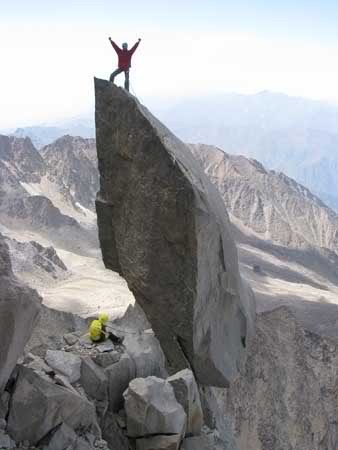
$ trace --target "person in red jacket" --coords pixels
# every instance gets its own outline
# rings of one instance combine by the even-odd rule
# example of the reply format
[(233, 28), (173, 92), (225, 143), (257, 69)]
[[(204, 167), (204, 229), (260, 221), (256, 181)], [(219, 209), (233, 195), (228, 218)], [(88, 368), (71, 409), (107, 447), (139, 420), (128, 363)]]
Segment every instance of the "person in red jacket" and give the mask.
[(129, 71), (131, 66), (131, 62), (132, 56), (135, 51), (140, 43), (141, 39), (138, 40), (130, 50), (128, 50), (128, 43), (122, 43), (122, 49), (109, 37), (110, 42), (116, 52), (118, 56), (118, 67), (110, 76), (110, 80), (113, 84), (116, 76), (124, 71), (125, 77), (125, 83), (124, 85), (126, 90), (129, 91)]

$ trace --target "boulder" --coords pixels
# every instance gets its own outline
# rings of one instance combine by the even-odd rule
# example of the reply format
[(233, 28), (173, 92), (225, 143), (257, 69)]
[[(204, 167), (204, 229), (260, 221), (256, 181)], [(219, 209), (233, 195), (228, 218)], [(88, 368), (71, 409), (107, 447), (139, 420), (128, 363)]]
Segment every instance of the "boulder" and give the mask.
[(48, 446), (46, 446), (44, 450), (65, 450), (69, 447), (73, 449), (78, 437), (74, 430), (64, 423), (56, 429), (54, 433), (49, 442)]
[(186, 434), (196, 435), (200, 434), (203, 424), (203, 413), (198, 388), (192, 372), (188, 369), (185, 369), (177, 373), (168, 378), (167, 380), (171, 385), (173, 387), (176, 399), (182, 406), (187, 416), (187, 423)]
[(14, 392), (11, 399), (11, 405), (8, 418), (7, 430), (14, 440), (18, 442), (27, 440), (33, 445), (40, 441), (44, 437), (62, 423), (64, 423), (76, 431), (78, 429), (92, 431), (97, 436), (101, 436), (96, 418), (95, 409), (93, 405), (86, 399), (78, 394), (43, 378), (37, 372), (21, 366)]
[(123, 404), (123, 393), (127, 388), (131, 380), (135, 378), (136, 371), (135, 368), (135, 364), (132, 358), (127, 354), (123, 354), (118, 362), (115, 363), (105, 369), (105, 373), (107, 377), (108, 381), (108, 409), (112, 412), (118, 412), (122, 408)]
[[(77, 394), (78, 392), (73, 386), (70, 382), (68, 378), (66, 376), (59, 374), (55, 374), (53, 378), (55, 384), (62, 386)], [(85, 392), (83, 395), (85, 396)], [(82, 394), (81, 392), (80, 394)]]
[(140, 331), (144, 331), (152, 328), (144, 312), (138, 303), (135, 302), (134, 304), (129, 304), (124, 314), (120, 317), (115, 318), (112, 323), (115, 328), (122, 329), (131, 329)]
[(124, 394), (125, 404), (125, 409), (127, 417), (127, 430), (128, 436), (137, 438), (160, 434), (178, 434), (183, 436), (186, 428), (186, 415), (182, 407), (177, 401), (172, 386), (165, 380), (153, 376), (146, 378), (138, 378), (131, 381), (128, 388)]
[(38, 356), (30, 354), (31, 356), (31, 360), (26, 364), (24, 365), (29, 368), (39, 372), (43, 372), (47, 374), (53, 374), (54, 370), (45, 363), (43, 359)]
[(127, 438), (123, 433), (121, 429), (118, 424), (118, 416), (110, 412), (108, 412), (105, 416), (101, 424), (102, 434), (103, 438), (107, 441), (109, 448), (116, 450), (129, 450), (130, 448), (129, 442)]
[(70, 346), (72, 346), (76, 344), (79, 340), (79, 336), (75, 333), (68, 333), (63, 336), (64, 341)]
[(1, 393), (0, 394), (0, 420), (5, 419), (7, 416), (8, 411), (9, 407), (10, 396), (9, 392), (5, 391)]
[(16, 363), (18, 358), (23, 352), (25, 346), (30, 337), (39, 315), (41, 304), (41, 299), (35, 291), (22, 284), (13, 274), (7, 245), (4, 241), (3, 237), (0, 233), (0, 393), (2, 392)]
[[(95, 447), (89, 444), (85, 439), (79, 438), (78, 439), (75, 444), (73, 450), (95, 450)], [(69, 448), (66, 450), (70, 450)]]
[(56, 350), (47, 350), (45, 359), (47, 364), (56, 371), (68, 377), (70, 382), (71, 383), (75, 383), (80, 379), (81, 373), (81, 364), (82, 362), (80, 356), (67, 352)]
[(65, 345), (63, 336), (68, 333), (76, 331), (80, 336), (86, 334), (88, 331), (88, 322), (79, 316), (68, 312), (60, 311), (42, 305), (40, 315), (31, 337), (26, 346), (26, 350), (44, 358), (47, 350), (49, 349), (58, 350), (62, 349)]
[(98, 158), (101, 180), (96, 202), (100, 243), (105, 266), (120, 273), (126, 280), (137, 301), (143, 309), (166, 355), (171, 373), (193, 366), (199, 384), (226, 387), (236, 375), (239, 363), (245, 353), (245, 341), (253, 328), (254, 308), (251, 295), (243, 288), (238, 266), (237, 250), (231, 232), (231, 225), (222, 199), (189, 149), (145, 109), (132, 95), (108, 82), (95, 79), (96, 107), (96, 129)]
[(182, 439), (182, 437), (179, 433), (175, 435), (159, 435), (147, 438), (137, 439), (136, 442), (136, 450), (178, 450)]
[(216, 437), (213, 433), (209, 434), (205, 434), (200, 436), (195, 436), (184, 439), (180, 450), (238, 450), (237, 446), (228, 445), (227, 443), (223, 442)]
[(108, 380), (106, 375), (103, 369), (96, 364), (94, 362), (90, 357), (86, 357), (82, 359), (81, 372), (80, 385), (84, 388), (85, 392), (90, 398), (95, 400), (97, 412), (100, 418), (106, 413), (108, 405)]
[(0, 431), (5, 430), (7, 425), (7, 423), (5, 419), (1, 418), (0, 421)]
[(124, 340), (124, 344), (126, 351), (132, 358), (134, 360), (136, 371), (135, 377), (140, 378), (144, 378), (152, 375), (160, 377), (166, 377), (165, 362), (165, 357), (158, 341), (152, 332), (144, 332), (140, 334), (136, 333), (132, 334), (127, 334)]
[(10, 436), (3, 431), (0, 430), (0, 448), (1, 450), (14, 449), (15, 447), (15, 443), (10, 437)]
[(103, 368), (105, 368), (119, 361), (121, 357), (121, 353), (120, 353), (116, 351), (99, 353), (95, 355), (94, 360), (96, 364)]
[(96, 348), (99, 352), (103, 353), (106, 352), (110, 352), (114, 351), (115, 347), (113, 342), (111, 340), (107, 340), (103, 342), (97, 345), (96, 344)]

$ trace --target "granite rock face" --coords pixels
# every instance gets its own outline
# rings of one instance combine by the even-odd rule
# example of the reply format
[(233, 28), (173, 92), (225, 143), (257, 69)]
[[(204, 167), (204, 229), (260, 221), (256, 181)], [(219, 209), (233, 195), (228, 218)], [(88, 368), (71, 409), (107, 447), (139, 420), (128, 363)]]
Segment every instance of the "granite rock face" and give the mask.
[(159, 122), (133, 97), (121, 89), (105, 81), (95, 79), (96, 101), (96, 126), (97, 146), (100, 175), (100, 188), (96, 203), (101, 249), (106, 267), (118, 272), (125, 278), (137, 301), (143, 308), (168, 360), (169, 371), (173, 373), (186, 368), (192, 367), (199, 383), (214, 386), (227, 386), (237, 373), (238, 364), (244, 354), (247, 337), (253, 329), (254, 301), (250, 290), (243, 285), (238, 270), (237, 250), (231, 234), (228, 217), (223, 201), (187, 147)]
[(177, 435), (160, 435), (147, 438), (139, 439), (136, 440), (136, 450), (178, 450), (181, 442), (181, 436), (176, 434)]
[(22, 441), (26, 440), (33, 444), (35, 444), (60, 424), (64, 423), (75, 430), (87, 430), (93, 432), (96, 436), (100, 435), (94, 406), (90, 402), (80, 395), (71, 391), (64, 387), (55, 384), (51, 381), (42, 377), (35, 371), (22, 367), (13, 393), (8, 421), (8, 430), (11, 436), (17, 441)]
[(23, 352), (25, 346), (30, 337), (38, 317), (41, 306), (41, 299), (35, 291), (22, 284), (13, 274), (7, 245), (3, 237), (0, 233), (0, 392), (3, 390), (10, 375), (16, 364), (18, 358)]
[(124, 393), (126, 414), (127, 418), (127, 430), (128, 436), (137, 438), (163, 434), (168, 435), (177, 435), (184, 436), (186, 428), (186, 422), (187, 418), (183, 408), (177, 401), (172, 387), (169, 382), (153, 376), (145, 378), (137, 378), (131, 381), (128, 388)]
[(176, 399), (182, 405), (187, 416), (187, 424), (186, 435), (196, 435), (200, 434), (203, 424), (203, 415), (199, 393), (197, 385), (192, 372), (186, 369), (171, 376), (167, 380), (173, 387)]
[(75, 383), (80, 379), (81, 373), (81, 366), (82, 362), (80, 357), (71, 353), (57, 350), (47, 350), (45, 359), (48, 365), (57, 372), (65, 376), (69, 379), (70, 383)]
[(214, 393), (219, 405), (218, 414), (216, 404), (210, 405), (217, 416), (218, 429), (221, 429), (220, 423), (226, 416), (230, 422), (238, 447), (247, 450), (336, 450), (338, 446), (337, 411), (337, 385), (338, 345), (336, 340), (327, 339), (303, 328), (288, 308), (283, 307), (259, 314), (257, 318), (257, 336), (250, 341), (248, 348), (249, 355), (239, 377), (231, 386), (229, 390), (219, 389)]

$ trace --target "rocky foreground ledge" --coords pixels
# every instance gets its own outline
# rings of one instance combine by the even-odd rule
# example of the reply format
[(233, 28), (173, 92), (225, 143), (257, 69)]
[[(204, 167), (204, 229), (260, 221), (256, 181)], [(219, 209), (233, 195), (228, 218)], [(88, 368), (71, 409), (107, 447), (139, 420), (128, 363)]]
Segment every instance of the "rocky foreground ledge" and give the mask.
[[(0, 234), (0, 336), (1, 348), (0, 371), (2, 383), (0, 390), (0, 449), (15, 450), (179, 450), (222, 450), (224, 446), (218, 432), (205, 425), (200, 394), (193, 374), (188, 368), (168, 377), (163, 352), (142, 311), (135, 307), (130, 307), (123, 318), (110, 323), (119, 338), (115, 343), (110, 340), (96, 344), (92, 343), (88, 335), (88, 321), (72, 314), (52, 310), (40, 305), (40, 299), (35, 292), (25, 286), (13, 275), (7, 246)], [(236, 450), (235, 444), (231, 445), (228, 450)]]
[(104, 80), (95, 79), (96, 111), (96, 132), (100, 177), (100, 189), (96, 202), (100, 240), (103, 258), (106, 267), (119, 272), (126, 280), (138, 303), (142, 306), (165, 353), (170, 373), (191, 367), (200, 385), (226, 387), (236, 375), (238, 366), (245, 353), (245, 345), (254, 325), (254, 301), (250, 290), (243, 283), (238, 270), (237, 250), (231, 233), (229, 220), (223, 201), (187, 147), (146, 110), (132, 95)]

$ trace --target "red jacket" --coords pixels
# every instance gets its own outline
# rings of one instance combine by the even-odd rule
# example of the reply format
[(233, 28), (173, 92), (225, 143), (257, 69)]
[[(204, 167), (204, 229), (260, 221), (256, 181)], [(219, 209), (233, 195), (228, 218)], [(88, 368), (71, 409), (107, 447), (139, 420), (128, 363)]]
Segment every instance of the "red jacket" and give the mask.
[(129, 50), (126, 50), (119, 48), (115, 42), (111, 40), (112, 41), (110, 41), (118, 56), (118, 67), (123, 70), (128, 70), (131, 66), (131, 59), (133, 54), (137, 48), (140, 42), (136, 42), (133, 47)]

